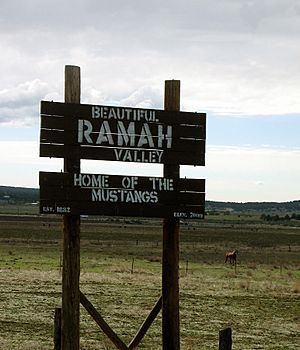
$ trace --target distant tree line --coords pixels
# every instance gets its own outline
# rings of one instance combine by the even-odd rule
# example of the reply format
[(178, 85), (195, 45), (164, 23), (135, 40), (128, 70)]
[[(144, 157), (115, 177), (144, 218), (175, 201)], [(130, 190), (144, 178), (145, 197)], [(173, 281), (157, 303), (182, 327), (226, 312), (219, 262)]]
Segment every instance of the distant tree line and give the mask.
[(276, 215), (262, 214), (260, 218), (265, 221), (271, 221), (269, 222), (276, 221), (285, 221), (296, 220), (300, 220), (300, 214), (292, 213), (294, 214), (289, 215), (287, 214), (283, 216), (279, 216), (277, 213)]
[(4, 186), (0, 186), (0, 202), (11, 203), (28, 203), (35, 202), (39, 200), (39, 191), (38, 189), (30, 188), (16, 187)]
[(236, 212), (266, 212), (270, 211), (277, 212), (296, 212), (300, 211), (300, 200), (294, 200), (296, 201), (284, 202), (247, 202), (243, 203), (233, 202), (224, 202), (210, 201), (206, 201), (206, 209), (210, 211), (223, 211), (229, 208)]

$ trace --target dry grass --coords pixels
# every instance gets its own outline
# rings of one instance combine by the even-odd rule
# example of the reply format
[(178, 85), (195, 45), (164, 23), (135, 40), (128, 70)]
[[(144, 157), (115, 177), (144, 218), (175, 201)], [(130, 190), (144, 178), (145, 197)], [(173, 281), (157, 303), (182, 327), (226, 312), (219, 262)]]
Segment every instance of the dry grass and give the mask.
[[(278, 276), (275, 270), (268, 281), (261, 279), (269, 273), (268, 268), (261, 269), (259, 275), (247, 276), (247, 270), (241, 270), (236, 275), (228, 273), (222, 266), (194, 265), (193, 274), (188, 274), (180, 278), (181, 290), (181, 337), (182, 349), (217, 349), (218, 332), (222, 327), (231, 326), (233, 330), (235, 349), (253, 349), (263, 343), (263, 349), (290, 349), (287, 344), (296, 344), (299, 339), (299, 317), (299, 298), (297, 293), (292, 293), (295, 280)], [(54, 309), (60, 305), (60, 275), (56, 272), (13, 270), (0, 270), (0, 301), (1, 319), (0, 323), (2, 344), (7, 344), (7, 349), (52, 349), (52, 329)], [(160, 291), (160, 276), (142, 269), (133, 274), (124, 270), (120, 263), (120, 270), (113, 268), (101, 273), (93, 272), (83, 272), (81, 278), (81, 289), (124, 341), (129, 342), (159, 297)], [(81, 308), (81, 337), (82, 349), (114, 349), (94, 323), (85, 310)], [(160, 323), (160, 315), (141, 344), (141, 349), (157, 349), (161, 347)], [(210, 273), (215, 267), (221, 275)]]
[[(261, 349), (295, 350), (300, 340), (299, 330), (300, 322), (300, 271), (296, 256), (299, 256), (300, 239), (298, 230), (277, 232), (272, 243), (270, 234), (266, 233), (267, 246), (255, 246), (251, 231), (243, 231), (239, 228), (230, 235), (224, 228), (199, 227), (194, 230), (183, 228), (181, 242), (180, 283), (181, 344), (182, 350), (197, 349), (218, 349), (218, 334), (220, 329), (229, 326), (233, 328), (233, 348), (246, 350)], [(81, 274), (81, 289), (102, 315), (125, 342), (129, 343), (141, 324), (160, 296), (161, 280), (161, 244), (157, 227), (126, 226), (114, 236), (114, 227), (88, 224), (82, 231)], [(7, 224), (0, 226), (0, 271), (0, 349), (21, 350), (53, 349), (52, 339), (54, 310), (61, 305), (61, 278), (59, 264), (61, 245), (59, 241), (61, 226), (55, 223), (51, 228), (29, 223), (25, 225)], [(85, 310), (81, 307), (81, 348), (86, 350), (99, 349), (114, 349)], [(140, 349), (161, 349), (161, 315), (159, 315), (141, 344)], [(224, 264), (224, 251), (227, 245), (241, 247), (237, 268)], [(283, 243), (293, 237), (293, 252), (286, 251)]]

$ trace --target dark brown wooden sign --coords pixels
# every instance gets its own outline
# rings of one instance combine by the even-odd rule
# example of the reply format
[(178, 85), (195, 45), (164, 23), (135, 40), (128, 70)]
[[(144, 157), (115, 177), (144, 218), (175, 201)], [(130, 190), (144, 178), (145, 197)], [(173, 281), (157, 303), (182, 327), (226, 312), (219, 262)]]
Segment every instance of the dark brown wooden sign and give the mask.
[(40, 172), (40, 209), (41, 213), (50, 214), (80, 214), (95, 215), (145, 217), (173, 217), (192, 219), (202, 219), (204, 215), (205, 189), (205, 180), (199, 179), (191, 179), (151, 177), (123, 176), (99, 174), (67, 173), (58, 173)]
[(76, 158), (133, 162), (193, 165), (205, 165), (206, 116), (204, 113), (177, 112), (172, 111), (124, 107), (119, 107), (51, 102), (41, 101), (41, 110), (40, 157), (64, 157), (71, 152)]

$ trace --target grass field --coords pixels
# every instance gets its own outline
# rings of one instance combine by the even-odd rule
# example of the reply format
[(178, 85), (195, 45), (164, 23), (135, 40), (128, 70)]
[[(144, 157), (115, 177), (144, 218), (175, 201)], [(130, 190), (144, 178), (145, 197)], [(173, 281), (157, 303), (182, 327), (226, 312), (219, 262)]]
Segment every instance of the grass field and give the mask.
[[(300, 342), (300, 227), (265, 224), (254, 216), (209, 217), (205, 221), (181, 224), (180, 283), (181, 348), (185, 350), (198, 349), (218, 349), (218, 331), (227, 326), (233, 327), (233, 350), (272, 349), (298, 349)], [(122, 220), (114, 222), (88, 222), (82, 219), (81, 238), (81, 290), (101, 313), (105, 319), (125, 342), (129, 343), (141, 324), (160, 296), (161, 278), (162, 229), (159, 221), (144, 221), (138, 224)], [(0, 221), (0, 349), (15, 350), (53, 349), (53, 328), (54, 310), (61, 305), (61, 279), (62, 223), (49, 221), (42, 221)], [(85, 310), (81, 307), (81, 349), (114, 349)], [(141, 343), (139, 349), (161, 349), (161, 313)], [(235, 248), (239, 250), (237, 269), (224, 264), (224, 251)]]

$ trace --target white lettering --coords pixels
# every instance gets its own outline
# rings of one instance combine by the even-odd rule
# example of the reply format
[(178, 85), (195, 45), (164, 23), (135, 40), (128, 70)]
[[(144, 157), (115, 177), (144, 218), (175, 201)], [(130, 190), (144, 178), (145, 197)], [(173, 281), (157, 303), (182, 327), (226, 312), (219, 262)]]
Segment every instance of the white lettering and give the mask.
[(152, 182), (152, 188), (153, 190), (166, 191), (174, 191), (173, 183), (173, 179), (163, 178), (149, 178), (149, 181)]
[(55, 208), (53, 207), (47, 206), (43, 206), (42, 208), (42, 212), (45, 213), (53, 213), (55, 212)]
[(203, 218), (203, 214), (198, 213), (190, 212), (190, 218)]
[(134, 176), (132, 177), (123, 177), (122, 180), (122, 186), (127, 189), (134, 189), (135, 187), (138, 183), (138, 177)]
[(154, 148), (154, 144), (151, 132), (147, 123), (145, 123), (142, 128), (141, 133), (137, 147), (141, 147), (146, 144), (150, 146), (148, 147)]
[(111, 118), (116, 119), (117, 119), (117, 115), (114, 108), (111, 108), (109, 111), (108, 115), (108, 119), (113, 119)]
[(125, 149), (127, 150), (118, 149), (114, 149), (115, 159), (117, 161), (132, 161), (136, 162), (155, 163), (162, 163), (163, 150), (133, 150)]
[(92, 175), (92, 187), (107, 188), (109, 186), (108, 182), (109, 176), (107, 175)]
[(90, 136), (90, 135), (92, 132), (92, 123), (87, 120), (83, 120), (79, 119), (78, 122), (78, 141), (79, 143), (83, 143), (85, 141), (90, 144), (94, 143), (93, 142), (93, 141)]
[(69, 213), (71, 212), (71, 208), (69, 207), (62, 207), (58, 206), (57, 208), (56, 206), (56, 212), (61, 214), (62, 212), (62, 214), (65, 213)]
[(81, 174), (74, 174), (74, 183), (73, 181), (74, 186), (81, 186)]
[(114, 149), (115, 157), (116, 157), (116, 161), (120, 161), (123, 153), (123, 150), (120, 150)]
[(123, 123), (119, 121), (117, 125), (117, 135), (118, 133), (117, 141), (117, 145), (119, 146), (128, 145), (128, 142), (130, 146), (133, 147), (135, 146), (135, 124), (134, 122), (130, 122), (127, 129), (125, 127)]
[(160, 122), (156, 117), (155, 110), (142, 109), (138, 109), (119, 107), (97, 106), (92, 106), (92, 113), (91, 115), (92, 119), (99, 119), (97, 118), (105, 119), (109, 119), (133, 121), (137, 121), (156, 122)]
[(124, 159), (122, 160), (132, 162), (133, 158), (132, 159), (131, 151), (129, 150), (125, 150), (124, 157)]
[(107, 108), (109, 107), (101, 107), (101, 118), (103, 119), (107, 119), (109, 109)]
[(93, 202), (109, 202), (132, 203), (158, 203), (158, 193), (155, 191), (148, 192), (150, 191), (130, 190), (126, 190), (118, 189), (120, 190), (100, 189), (92, 189), (91, 194), (91, 198)]
[(162, 163), (162, 159), (163, 151), (156, 151), (157, 157), (158, 155), (158, 159), (157, 163)]
[[(101, 121), (97, 123), (94, 120), (93, 124), (90, 120), (80, 119), (78, 121), (77, 139), (78, 143), (83, 144), (98, 145), (107, 144), (113, 146), (133, 148), (142, 148), (153, 149), (151, 153), (139, 153), (138, 157), (143, 159), (138, 161), (153, 163), (160, 162), (161, 153), (156, 153), (162, 150), (156, 150), (154, 149), (171, 148), (172, 146), (172, 126), (155, 125), (151, 124), (151, 130), (148, 123), (135, 123), (133, 120), (126, 125), (123, 121), (117, 121), (117, 123), (112, 123), (108, 120)], [(118, 109), (99, 108), (95, 106), (93, 109), (93, 118), (103, 117), (103, 119), (110, 118), (124, 118), (125, 109), (122, 117)], [(133, 154), (129, 155), (126, 153), (126, 158), (134, 158)], [(142, 116), (147, 117), (144, 110)]]
[(100, 107), (98, 106), (92, 106), (92, 117), (93, 119), (98, 118), (100, 118)]
[(82, 143), (83, 139), (83, 123), (84, 121), (79, 119), (78, 122), (78, 132), (77, 141), (80, 143)]
[(163, 125), (158, 125), (158, 142), (157, 144), (158, 148), (162, 148), (163, 146), (163, 141), (166, 140), (167, 142), (167, 148), (171, 148), (172, 146), (172, 126), (167, 125), (167, 131), (165, 134), (164, 131)]
[(130, 120), (131, 118), (131, 116), (132, 110), (128, 108), (124, 109), (124, 111), (126, 115), (126, 120)]
[(174, 212), (173, 215), (175, 218), (187, 218), (187, 214), (186, 213), (178, 212)]
[(101, 144), (107, 142), (111, 145), (114, 145), (114, 142), (111, 134), (111, 130), (108, 121), (104, 121), (101, 126), (98, 137), (96, 143), (97, 144)]
[(86, 187), (103, 188), (107, 188), (109, 185), (108, 180), (109, 182), (109, 176), (107, 175), (97, 175), (91, 174), (93, 175), (87, 174), (74, 174), (73, 180), (73, 184), (76, 188), (76, 186), (81, 187)]
[(90, 187), (91, 181), (90, 176), (89, 176), (85, 174), (83, 174), (81, 178), (81, 183), (82, 181), (81, 185), (84, 187)]

